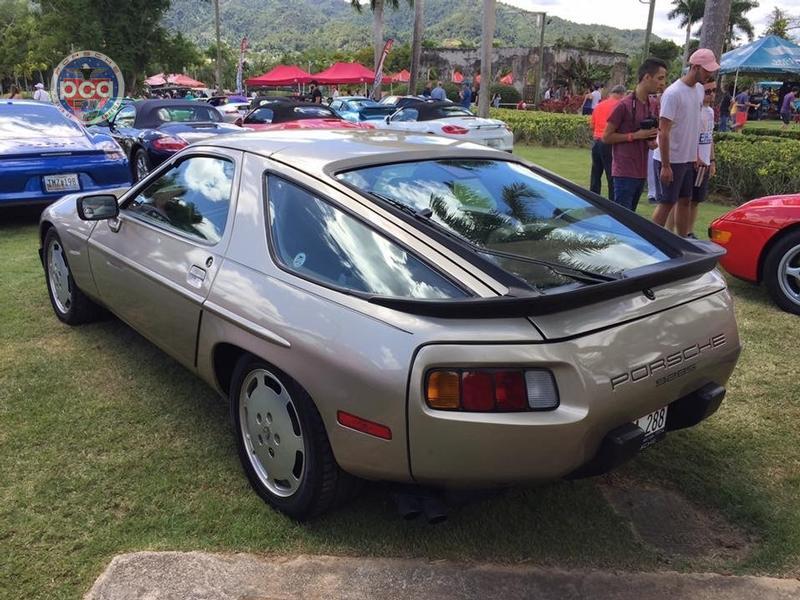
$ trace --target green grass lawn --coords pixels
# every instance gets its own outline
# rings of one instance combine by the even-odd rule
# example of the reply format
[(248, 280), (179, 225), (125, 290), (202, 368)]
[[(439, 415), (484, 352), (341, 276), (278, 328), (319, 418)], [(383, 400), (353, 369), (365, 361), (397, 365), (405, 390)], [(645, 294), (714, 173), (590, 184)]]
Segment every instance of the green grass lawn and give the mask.
[[(720, 413), (698, 427), (672, 434), (619, 472), (623, 477), (676, 490), (702, 507), (720, 512), (754, 539), (751, 553), (741, 561), (668, 560), (641, 542), (607, 504), (595, 479), (515, 489), (453, 509), (447, 522), (437, 527), (398, 519), (385, 487), (371, 484), (351, 506), (302, 526), (267, 508), (249, 488), (239, 466), (224, 404), (202, 383), (115, 318), (80, 328), (64, 326), (52, 315), (38, 258), (35, 217), (0, 221), (0, 455), (0, 598), (74, 598), (83, 594), (115, 553), (147, 549), (241, 551), (264, 553), (305, 553), (471, 559), (559, 566), (642, 570), (659, 569), (800, 575), (800, 445), (796, 426), (800, 419), (796, 385), (798, 319), (774, 308), (761, 288), (731, 281), (744, 349)], [(589, 171), (574, 166), (588, 151), (521, 148), (522, 154), (579, 182)], [(703, 223), (725, 208), (709, 204), (702, 216)]]

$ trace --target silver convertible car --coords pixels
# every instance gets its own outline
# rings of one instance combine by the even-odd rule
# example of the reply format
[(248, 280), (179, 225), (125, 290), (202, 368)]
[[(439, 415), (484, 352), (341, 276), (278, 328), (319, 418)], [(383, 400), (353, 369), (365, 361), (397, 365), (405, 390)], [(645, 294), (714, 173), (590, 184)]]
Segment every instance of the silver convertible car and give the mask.
[(730, 295), (715, 266), (722, 250), (710, 243), (685, 240), (585, 190), (506, 153), (445, 138), (388, 131), (305, 130), (218, 137), (187, 147), (129, 190), (113, 195), (67, 195), (41, 216), (41, 252), (50, 299), (58, 319), (73, 325), (92, 320), (104, 306), (227, 397), (241, 461), (252, 486), (269, 504), (299, 520), (320, 514), (346, 498), (360, 478), (441, 488), (478, 488), (598, 474), (618, 466), (673, 430), (695, 425), (718, 409), (741, 349)]

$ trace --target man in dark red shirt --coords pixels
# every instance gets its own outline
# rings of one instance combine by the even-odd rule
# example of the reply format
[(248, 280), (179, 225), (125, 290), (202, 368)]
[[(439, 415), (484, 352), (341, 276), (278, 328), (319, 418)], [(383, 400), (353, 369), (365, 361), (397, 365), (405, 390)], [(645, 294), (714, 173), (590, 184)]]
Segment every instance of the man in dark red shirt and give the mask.
[(658, 131), (659, 108), (658, 101), (650, 96), (662, 92), (666, 85), (667, 65), (662, 59), (651, 57), (643, 62), (638, 71), (638, 83), (633, 93), (622, 99), (617, 105), (608, 120), (603, 137), (604, 143), (613, 145), (612, 173), (614, 188), (614, 201), (631, 210), (635, 211), (647, 178), (647, 163), (648, 149), (656, 147), (656, 138)]

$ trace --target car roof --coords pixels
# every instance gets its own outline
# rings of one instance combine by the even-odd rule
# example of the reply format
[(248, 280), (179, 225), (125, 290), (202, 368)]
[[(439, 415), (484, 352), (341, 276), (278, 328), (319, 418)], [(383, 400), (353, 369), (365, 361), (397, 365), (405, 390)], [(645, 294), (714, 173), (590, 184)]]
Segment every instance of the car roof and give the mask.
[(441, 116), (440, 110), (445, 107), (449, 109), (456, 108), (461, 108), (468, 112), (469, 110), (450, 102), (438, 101), (433, 102), (427, 101), (419, 101), (421, 102), (408, 104), (402, 108), (405, 109), (414, 109), (418, 111), (418, 121), (430, 120)]
[(157, 117), (156, 112), (162, 108), (183, 108), (193, 110), (199, 108), (207, 110), (216, 110), (216, 108), (206, 103), (191, 100), (171, 99), (149, 99), (145, 100), (139, 100), (133, 103), (136, 110), (135, 123), (135, 127), (140, 129), (153, 128), (157, 127), (163, 122)]
[[(273, 112), (272, 122), (281, 122), (305, 119), (331, 118), (336, 119), (340, 119), (339, 115), (332, 109), (328, 106), (317, 103), (305, 102), (295, 102), (291, 103), (285, 102), (281, 102), (273, 104), (264, 105), (254, 108), (251, 112), (267, 109)], [(317, 115), (312, 115), (304, 114), (302, 110), (306, 108), (317, 110), (327, 113), (324, 118)]]
[(307, 129), (259, 132), (250, 132), (245, 135), (224, 135), (204, 140), (192, 147), (223, 147), (255, 154), (274, 159), (313, 174), (323, 174), (371, 164), (382, 164), (412, 160), (434, 160), (446, 157), (467, 157), (519, 161), (514, 156), (476, 144), (434, 135), (381, 129)]

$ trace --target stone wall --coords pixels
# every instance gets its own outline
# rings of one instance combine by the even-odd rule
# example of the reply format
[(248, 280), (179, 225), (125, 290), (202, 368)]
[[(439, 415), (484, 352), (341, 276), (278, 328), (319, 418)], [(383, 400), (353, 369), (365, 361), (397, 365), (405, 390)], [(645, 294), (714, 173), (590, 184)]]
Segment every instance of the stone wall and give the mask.
[[(564, 47), (544, 47), (543, 87), (560, 84), (571, 84), (573, 92), (580, 92), (574, 82), (565, 81), (564, 67), (574, 60), (582, 59), (586, 64), (611, 67), (611, 73), (608, 81), (601, 82), (609, 86), (626, 83), (628, 55), (620, 53)], [(439, 49), (423, 49), (421, 62), (423, 73), (428, 69), (435, 69), (440, 79), (451, 82), (454, 71), (460, 71), (468, 81), (480, 72), (480, 49)], [(494, 48), (492, 56), (494, 79), (498, 79), (498, 74), (510, 70), (513, 76), (514, 86), (522, 93), (525, 86), (535, 84), (539, 58), (538, 48)]]

